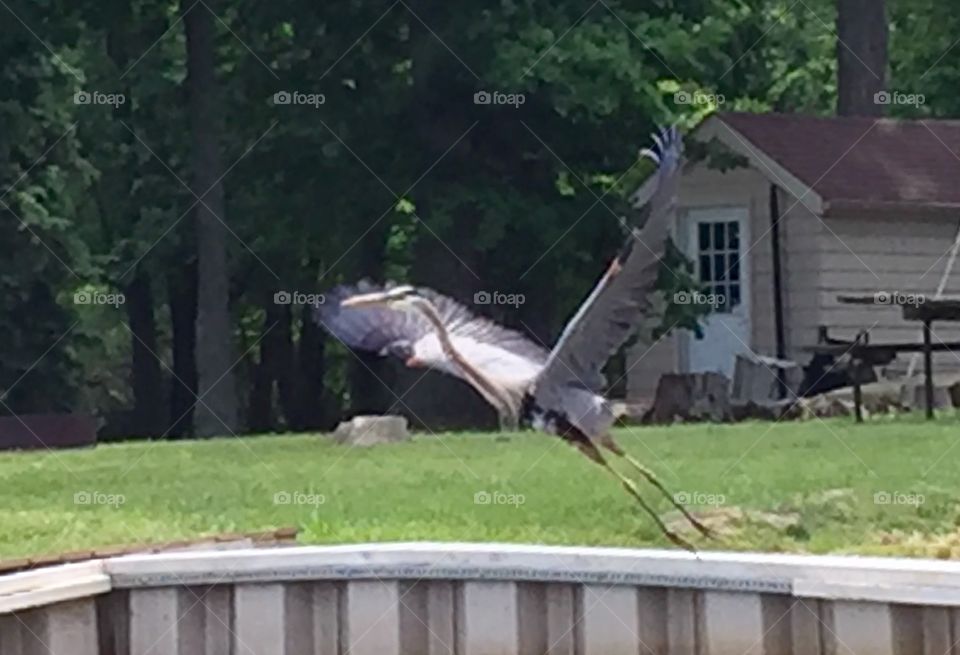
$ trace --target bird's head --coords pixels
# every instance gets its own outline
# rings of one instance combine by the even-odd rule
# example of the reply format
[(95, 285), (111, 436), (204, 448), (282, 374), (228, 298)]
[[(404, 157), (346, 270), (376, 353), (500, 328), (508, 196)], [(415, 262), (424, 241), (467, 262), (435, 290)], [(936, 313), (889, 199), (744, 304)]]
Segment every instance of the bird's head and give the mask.
[(362, 308), (376, 306), (383, 306), (400, 310), (408, 310), (415, 309), (418, 302), (423, 298), (414, 287), (407, 285), (400, 285), (392, 288), (370, 293), (358, 294), (348, 297), (340, 302), (342, 308)]

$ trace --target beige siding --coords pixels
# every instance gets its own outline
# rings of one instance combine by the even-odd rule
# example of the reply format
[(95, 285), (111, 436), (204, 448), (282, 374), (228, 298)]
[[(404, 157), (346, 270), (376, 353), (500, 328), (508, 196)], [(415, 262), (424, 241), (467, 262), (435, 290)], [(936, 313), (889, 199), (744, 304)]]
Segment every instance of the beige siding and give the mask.
[[(836, 296), (843, 294), (866, 295), (880, 291), (925, 294), (932, 298), (947, 264), (957, 228), (955, 220), (923, 220), (907, 217), (901, 220), (841, 217), (826, 219), (818, 237), (822, 266), (817, 296), (817, 307), (823, 324), (831, 328), (831, 334), (840, 337), (851, 338), (861, 329), (870, 328), (871, 340), (875, 342), (920, 340), (921, 334), (920, 324), (903, 322), (900, 308), (884, 306), (852, 306), (839, 303)], [(934, 326), (935, 340), (960, 341), (960, 326), (945, 323)], [(936, 356), (937, 371), (960, 368), (960, 354), (944, 353)], [(955, 266), (944, 292), (948, 295), (960, 295), (960, 267)], [(908, 356), (901, 359), (893, 368), (901, 370), (907, 365)]]
[[(748, 207), (750, 219), (747, 260), (751, 285), (751, 347), (765, 354), (772, 354), (775, 350), (772, 283), (772, 256), (768, 200), (769, 184), (761, 174), (752, 169), (744, 168), (721, 172), (699, 165), (686, 172), (681, 182), (679, 220), (674, 237), (681, 248), (686, 248), (687, 233), (683, 222), (686, 209), (717, 207)], [(630, 370), (627, 387), (628, 398), (635, 401), (653, 397), (661, 374), (685, 370), (686, 364), (686, 344), (691, 335), (683, 332), (673, 334), (652, 346), (648, 343), (638, 343), (628, 355), (627, 365)]]
[(787, 358), (806, 364), (812, 355), (803, 348), (817, 343), (818, 327), (822, 324), (819, 303), (819, 287), (822, 262), (820, 236), (824, 226), (821, 220), (795, 198), (781, 189), (778, 198), (780, 217), (782, 292), (786, 354)]

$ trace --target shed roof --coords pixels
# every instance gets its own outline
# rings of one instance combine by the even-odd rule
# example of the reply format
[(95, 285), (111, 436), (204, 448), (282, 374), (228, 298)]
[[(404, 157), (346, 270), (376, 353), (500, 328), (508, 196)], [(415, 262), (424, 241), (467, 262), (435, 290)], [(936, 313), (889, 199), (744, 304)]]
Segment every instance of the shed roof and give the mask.
[[(792, 114), (719, 113), (707, 120), (700, 130), (712, 132), (729, 146), (748, 156), (761, 172), (787, 188), (797, 181), (816, 197), (822, 214), (841, 208), (960, 208), (960, 121), (932, 119), (904, 120), (857, 117), (820, 117)], [(731, 133), (724, 139), (724, 127)]]

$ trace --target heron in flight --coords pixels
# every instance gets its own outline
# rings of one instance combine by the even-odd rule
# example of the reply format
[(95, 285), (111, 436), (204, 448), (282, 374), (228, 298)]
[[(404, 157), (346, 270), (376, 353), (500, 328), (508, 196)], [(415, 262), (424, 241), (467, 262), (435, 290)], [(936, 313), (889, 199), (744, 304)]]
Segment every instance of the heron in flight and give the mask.
[(429, 289), (402, 285), (376, 286), (368, 282), (335, 288), (316, 312), (317, 321), (348, 347), (398, 357), (409, 367), (431, 367), (465, 380), (497, 410), (502, 427), (515, 427), (520, 421), (562, 438), (614, 475), (673, 543), (693, 551), (691, 544), (667, 528), (641, 495), (635, 482), (610, 466), (601, 448), (628, 462), (639, 474), (663, 494), (703, 536), (710, 536), (710, 531), (677, 502), (651, 471), (624, 451), (609, 434), (619, 414), (615, 406), (602, 395), (607, 382), (601, 372), (610, 357), (633, 335), (648, 314), (676, 200), (683, 152), (682, 138), (674, 127), (653, 135), (655, 146), (640, 153), (657, 163), (657, 182), (643, 227), (631, 229), (624, 244), (586, 300), (569, 321), (550, 352), (520, 334), (474, 314), (458, 302)]

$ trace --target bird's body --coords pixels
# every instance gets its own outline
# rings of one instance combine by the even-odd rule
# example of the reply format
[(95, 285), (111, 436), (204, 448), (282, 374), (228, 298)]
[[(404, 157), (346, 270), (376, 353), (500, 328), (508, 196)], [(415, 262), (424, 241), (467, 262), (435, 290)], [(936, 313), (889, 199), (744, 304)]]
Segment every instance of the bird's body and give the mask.
[(672, 129), (654, 137), (657, 149), (642, 151), (659, 165), (657, 190), (651, 199), (647, 221), (641, 229), (632, 228), (623, 247), (588, 297), (567, 324), (553, 349), (548, 351), (520, 334), (473, 314), (462, 305), (431, 290), (399, 285), (376, 286), (365, 282), (355, 287), (337, 287), (317, 310), (318, 321), (349, 347), (402, 357), (408, 366), (429, 366), (466, 380), (497, 410), (503, 427), (514, 427), (521, 421), (545, 432), (559, 436), (616, 476), (671, 540), (682, 546), (693, 547), (666, 528), (640, 495), (633, 481), (611, 468), (600, 447), (626, 460), (667, 496), (704, 535), (708, 531), (667, 493), (650, 471), (623, 451), (609, 435), (618, 413), (603, 394), (606, 381), (601, 371), (607, 361), (637, 329), (649, 310), (675, 202), (683, 147), (678, 133)]

